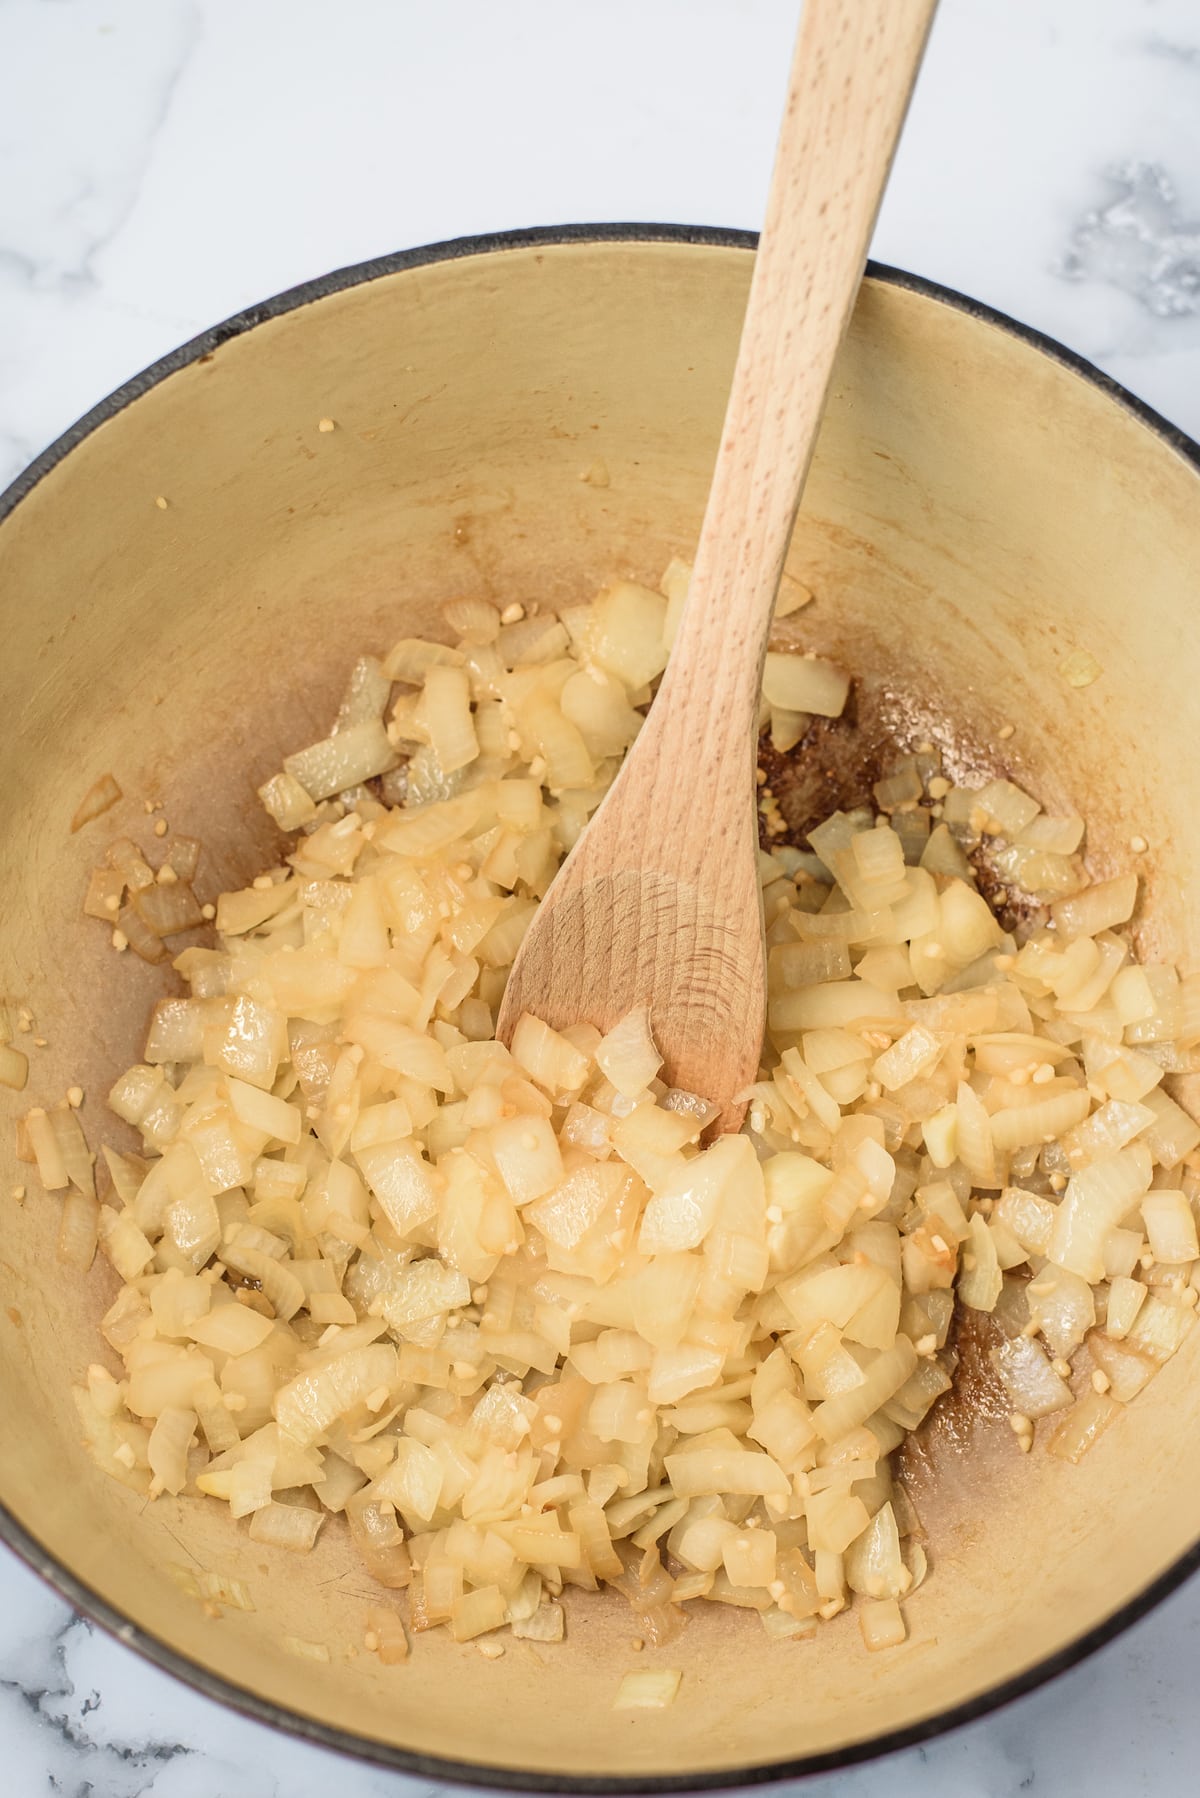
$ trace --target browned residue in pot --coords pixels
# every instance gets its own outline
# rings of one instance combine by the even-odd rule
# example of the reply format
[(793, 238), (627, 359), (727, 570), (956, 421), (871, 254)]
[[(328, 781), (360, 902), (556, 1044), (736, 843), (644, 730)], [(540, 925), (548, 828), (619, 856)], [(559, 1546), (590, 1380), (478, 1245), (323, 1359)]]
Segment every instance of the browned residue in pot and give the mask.
[(948, 1458), (960, 1456), (973, 1449), (981, 1433), (1001, 1424), (1007, 1432), (1012, 1405), (991, 1363), (990, 1352), (1004, 1340), (1002, 1331), (989, 1315), (956, 1304), (948, 1343), (957, 1357), (953, 1388), (939, 1399), (924, 1422), (902, 1444), (896, 1455), (896, 1471), (916, 1485), (931, 1477)]
[(766, 788), (773, 794), (788, 826), (786, 834), (770, 837), (762, 835), (763, 847), (785, 844), (807, 847), (808, 831), (837, 811), (873, 804), (872, 788), (887, 768), (904, 754), (907, 746), (897, 740), (874, 699), (864, 694), (858, 682), (854, 683), (841, 718), (815, 718), (797, 746), (783, 754), (773, 748), (769, 732), (763, 732), (758, 742), (757, 763), (766, 776)]

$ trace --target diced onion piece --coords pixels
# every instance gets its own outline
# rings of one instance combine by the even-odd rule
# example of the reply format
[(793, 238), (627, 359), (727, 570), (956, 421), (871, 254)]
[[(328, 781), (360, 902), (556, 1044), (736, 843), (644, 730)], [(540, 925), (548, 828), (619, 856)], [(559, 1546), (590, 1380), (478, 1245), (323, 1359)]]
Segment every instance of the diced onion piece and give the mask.
[(222, 936), (227, 938), (256, 931), (270, 919), (276, 916), (296, 899), (296, 888), (285, 881), (267, 882), (263, 886), (222, 894), (217, 903), (216, 926)]
[(437, 1508), (443, 1485), (443, 1471), (437, 1457), (430, 1448), (417, 1441), (402, 1437), (397, 1443), (393, 1460), (373, 1488), (374, 1497), (392, 1502), (410, 1521), (416, 1519), (416, 1525), (429, 1522)]
[(776, 620), (785, 618), (812, 602), (814, 595), (812, 589), (785, 571), (781, 577), (773, 615)]
[(920, 1026), (914, 1026), (873, 1062), (872, 1075), (887, 1091), (892, 1092), (925, 1073), (936, 1064), (944, 1052), (944, 1043), (930, 1031)]
[(1054, 1205), (1037, 1195), (1013, 1186), (1003, 1191), (995, 1209), (995, 1217), (1007, 1227), (1028, 1254), (1047, 1255), (1056, 1214)]
[(586, 646), (590, 658), (621, 679), (630, 691), (635, 691), (655, 679), (665, 666), (668, 649), (664, 642), (667, 602), (662, 596), (631, 581), (620, 580), (605, 587), (593, 602)]
[(102, 1205), (98, 1225), (99, 1240), (109, 1260), (123, 1279), (130, 1281), (137, 1278), (144, 1270), (153, 1257), (154, 1249), (128, 1212), (120, 1213), (107, 1206)]
[(735, 1448), (714, 1448), (679, 1451), (667, 1456), (665, 1462), (667, 1475), (677, 1496), (690, 1497), (720, 1493), (759, 1496), (772, 1495), (786, 1497), (790, 1489), (786, 1474), (768, 1455)]
[(252, 1512), (249, 1532), (251, 1539), (268, 1546), (282, 1548), (297, 1554), (306, 1554), (311, 1552), (324, 1520), (323, 1512), (296, 1506), (270, 1502)]
[(373, 656), (363, 656), (356, 661), (351, 670), (333, 729), (333, 735), (363, 721), (379, 718), (384, 712), (391, 690), (391, 678), (385, 674), (379, 661)]
[(565, 1619), (562, 1606), (552, 1601), (546, 1601), (540, 1604), (532, 1616), (523, 1620), (514, 1618), (512, 1622), (512, 1633), (515, 1638), (544, 1643), (552, 1643), (562, 1641), (565, 1631)]
[(780, 754), (785, 754), (799, 743), (811, 725), (811, 714), (804, 711), (772, 707), (770, 729), (772, 747)]
[(662, 1058), (653, 1042), (648, 1011), (643, 1008), (631, 1012), (605, 1035), (595, 1052), (596, 1062), (619, 1092), (628, 1097), (635, 1097), (645, 1090), (662, 1065)]
[(1020, 846), (1069, 857), (1078, 850), (1083, 839), (1085, 827), (1083, 819), (1075, 813), (1059, 818), (1042, 814), (1033, 816), (1016, 834)]
[(168, 1406), (161, 1411), (150, 1434), (147, 1453), (155, 1488), (178, 1495), (187, 1481), (187, 1456), (197, 1423), (196, 1413), (192, 1410)]
[(316, 805), (313, 798), (292, 774), (280, 771), (257, 790), (259, 800), (281, 830), (289, 832), (299, 829), (316, 816)]
[(243, 1581), (218, 1571), (199, 1571), (196, 1578), (201, 1594), (214, 1602), (252, 1613), (255, 1607), (248, 1589)]
[(332, 1358), (281, 1387), (275, 1398), (275, 1415), (281, 1426), (301, 1445), (308, 1446), (320, 1441), (331, 1425), (380, 1386), (389, 1387), (396, 1376), (395, 1351), (388, 1345), (369, 1345)]
[(790, 711), (805, 712), (827, 717), (839, 717), (844, 709), (850, 686), (850, 677), (834, 664), (806, 655), (768, 652), (764, 665), (763, 692), (771, 706)]
[(116, 925), (121, 937), (138, 958), (152, 965), (165, 961), (168, 953), (161, 936), (146, 923), (132, 905), (127, 905), (117, 916)]
[(1051, 908), (1051, 914), (1057, 928), (1065, 939), (1096, 935), (1130, 919), (1136, 906), (1138, 894), (1138, 876), (1129, 873), (1088, 887), (1074, 897), (1058, 901)]
[(1156, 1162), (1164, 1168), (1173, 1168), (1200, 1144), (1200, 1125), (1159, 1087), (1145, 1094), (1143, 1104), (1154, 1113), (1154, 1123), (1145, 1130), (1140, 1139)]
[(191, 884), (197, 871), (202, 849), (201, 841), (195, 837), (179, 836), (168, 840), (163, 866), (171, 869), (180, 881)]
[(813, 1423), (824, 1442), (834, 1442), (861, 1424), (898, 1392), (912, 1373), (916, 1363), (915, 1348), (907, 1336), (899, 1334), (892, 1347), (878, 1352), (865, 1368), (861, 1383), (818, 1404), (813, 1413)]
[(515, 1203), (522, 1206), (544, 1195), (561, 1181), (563, 1174), (561, 1153), (549, 1123), (542, 1117), (525, 1115), (506, 1119), (494, 1126), (490, 1133), (490, 1149), (501, 1178)]
[[(334, 1463), (333, 1477), (338, 1483), (337, 1502), (329, 1508), (345, 1510), (351, 1535), (358, 1553), (369, 1573), (378, 1583), (389, 1589), (404, 1589), (411, 1584), (413, 1571), (411, 1557), (392, 1506), (348, 1485), (356, 1470), (340, 1463), (347, 1472), (340, 1474), (336, 1471), (336, 1458), (328, 1454), (326, 1458), (326, 1470)], [(324, 1500), (330, 1477), (327, 1470), (327, 1479), (318, 1490)]]
[(900, 1645), (906, 1639), (907, 1629), (899, 1605), (893, 1597), (876, 1600), (867, 1600), (858, 1607), (861, 1631), (867, 1650), (874, 1652)]
[[(997, 1152), (1008, 1153), (1030, 1145), (1054, 1140), (1079, 1124), (1087, 1114), (1090, 1102), (1086, 1089), (1066, 1091), (1045, 1100), (1012, 1106), (996, 1114), (991, 1121), (992, 1144)], [(1036, 1093), (1036, 1086), (1025, 1089)]]
[(963, 1270), (959, 1277), (956, 1290), (961, 1301), (970, 1308), (985, 1312), (993, 1311), (1002, 1289), (1003, 1277), (998, 1258), (995, 1241), (982, 1215), (977, 1213), (970, 1219), (970, 1232), (963, 1246), (962, 1257)]
[(1060, 665), (1060, 672), (1065, 683), (1070, 687), (1078, 689), (1086, 688), (1095, 682), (1103, 672), (1102, 667), (1088, 650), (1077, 647), (1066, 655)]
[(649, 1668), (626, 1674), (621, 1681), (612, 1707), (616, 1710), (643, 1709), (665, 1709), (675, 1701), (682, 1678), (682, 1671), (659, 1668)]
[(1144, 1283), (1127, 1276), (1116, 1276), (1111, 1279), (1105, 1320), (1105, 1334), (1116, 1341), (1129, 1335), (1148, 1289)]
[(1018, 837), (1033, 821), (1041, 809), (1039, 803), (1023, 790), (1007, 780), (997, 779), (986, 784), (975, 796), (975, 803), (987, 816), (986, 830), (991, 834), (998, 834), (1010, 838)]
[[(152, 1014), (145, 1049), (146, 1062), (152, 1066), (174, 1062), (197, 1061), (203, 1056), (203, 1035), (206, 1013), (204, 1002), (193, 999), (168, 998), (159, 1001)], [(126, 1121), (140, 1121), (132, 1118)]]
[(1120, 1405), (1106, 1392), (1090, 1390), (1074, 1405), (1050, 1436), (1047, 1443), (1048, 1453), (1076, 1465), (1120, 1413)]
[(1157, 1370), (1156, 1358), (1127, 1340), (1120, 1342), (1114, 1341), (1101, 1331), (1093, 1331), (1088, 1338), (1088, 1345), (1093, 1361), (1108, 1381), (1112, 1397), (1120, 1403), (1128, 1403), (1142, 1390)]
[(1082, 1123), (1061, 1137), (1061, 1145), (1072, 1168), (1085, 1166), (1099, 1159), (1116, 1153), (1154, 1122), (1155, 1113), (1147, 1106), (1110, 1099), (1100, 1106)]
[(380, 719), (372, 718), (351, 726), (285, 759), (284, 769), (314, 801), (320, 801), (394, 768), (398, 759)]
[(274, 1327), (271, 1321), (256, 1311), (239, 1304), (216, 1306), (193, 1321), (187, 1328), (187, 1335), (202, 1346), (230, 1355), (246, 1354), (258, 1347), (270, 1337)]
[(137, 845), (127, 838), (121, 838), (111, 843), (106, 852), (106, 859), (109, 866), (121, 874), (130, 892), (136, 892), (149, 887), (155, 883), (155, 875)]
[(1044, 1342), (1055, 1358), (1068, 1358), (1079, 1345), (1095, 1321), (1095, 1303), (1092, 1284), (1076, 1273), (1048, 1261), (1026, 1289), (1031, 1321), (1037, 1324)]
[(76, 1190), (68, 1190), (64, 1196), (57, 1245), (58, 1260), (85, 1272), (90, 1268), (97, 1248), (99, 1224), (99, 1204), (93, 1195)]
[(1071, 1390), (1055, 1371), (1041, 1346), (1031, 1338), (1019, 1336), (1004, 1343), (992, 1353), (993, 1363), (1017, 1413), (1033, 1419), (1064, 1408), (1073, 1401)]
[(12, 1090), (19, 1091), (23, 1089), (27, 1081), (28, 1069), (28, 1059), (23, 1053), (8, 1045), (0, 1043), (0, 1084)]
[(899, 1532), (893, 1506), (889, 1501), (880, 1508), (865, 1531), (852, 1542), (846, 1552), (845, 1569), (847, 1583), (853, 1591), (875, 1599), (899, 1599), (907, 1588), (901, 1556)]
[(141, 921), (155, 936), (162, 938), (195, 928), (204, 920), (200, 904), (190, 886), (183, 882), (177, 881), (168, 885), (156, 884), (132, 895), (132, 907)]
[(1116, 1227), (1150, 1185), (1151, 1170), (1148, 1151), (1136, 1144), (1072, 1176), (1057, 1211), (1047, 1250), (1050, 1260), (1095, 1284), (1104, 1278), (1103, 1244), (1109, 1232)]
[(1140, 1204), (1151, 1253), (1161, 1265), (1182, 1265), (1194, 1262), (1200, 1255), (1195, 1219), (1187, 1198), (1181, 1190), (1155, 1189), (1145, 1195)]
[(412, 1326), (440, 1316), (469, 1303), (470, 1285), (464, 1274), (431, 1257), (417, 1262), (396, 1275), (387, 1287), (382, 1297), (381, 1310), (393, 1330), (403, 1335)]
[(396, 1612), (387, 1607), (373, 1606), (368, 1611), (366, 1617), (367, 1641), (373, 1643), (374, 1651), (383, 1665), (397, 1665), (405, 1661), (409, 1654), (409, 1643), (402, 1621)]
[(938, 824), (931, 830), (928, 841), (921, 855), (918, 866), (932, 874), (966, 880), (971, 877), (971, 868), (966, 856), (945, 822)]
[(752, 1144), (744, 1137), (727, 1136), (715, 1143), (709, 1152), (685, 1163), (659, 1187), (648, 1202), (642, 1218), (638, 1241), (639, 1252), (649, 1255), (698, 1248), (715, 1221), (724, 1191), (735, 1184), (751, 1191), (760, 1178)]
[(518, 1021), (513, 1033), (511, 1051), (514, 1060), (540, 1085), (557, 1097), (578, 1091), (583, 1085), (588, 1073), (588, 1059), (565, 1038), (538, 1019), (526, 1012)]
[(123, 876), (119, 871), (107, 868), (97, 868), (91, 872), (82, 908), (85, 916), (96, 918), (111, 925), (115, 920), (124, 897), (126, 883)]
[(391, 681), (400, 681), (419, 686), (431, 667), (442, 665), (458, 667), (463, 665), (465, 658), (462, 650), (422, 639), (408, 638), (399, 641), (382, 661), (382, 672)]
[(86, 824), (118, 803), (122, 797), (122, 790), (111, 773), (105, 773), (96, 780), (80, 802), (70, 822), (70, 831), (73, 835)]
[(450, 1629), (455, 1641), (464, 1642), (501, 1627), (507, 1620), (507, 1608), (504, 1597), (497, 1586), (491, 1585), (466, 1592), (452, 1603), (450, 1610)]
[(479, 757), (479, 747), (471, 712), (471, 699), (467, 673), (463, 668), (436, 666), (429, 669), (425, 677), (422, 712), (430, 737), (431, 745), (444, 772), (448, 774), (468, 765)]

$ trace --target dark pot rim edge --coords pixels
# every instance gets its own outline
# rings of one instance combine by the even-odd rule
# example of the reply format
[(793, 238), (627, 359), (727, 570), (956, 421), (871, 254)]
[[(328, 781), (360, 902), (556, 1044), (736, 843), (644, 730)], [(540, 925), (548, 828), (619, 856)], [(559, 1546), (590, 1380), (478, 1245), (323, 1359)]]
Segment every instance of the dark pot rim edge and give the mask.
[[(233, 1684), (132, 1623), (58, 1561), (0, 1503), (0, 1539), (79, 1612), (155, 1666), (237, 1713), (345, 1756), (424, 1778), (469, 1786), (545, 1793), (630, 1794), (729, 1790), (838, 1770), (920, 1744), (988, 1715), (1071, 1669), (1125, 1631), (1178, 1589), (1200, 1565), (1200, 1540), (1133, 1598), (1074, 1641), (989, 1690), (916, 1723), (825, 1752), (757, 1765), (665, 1776), (563, 1776), (421, 1754), (315, 1721)], [(642, 223), (537, 227), (454, 239), (394, 253), (343, 268), (286, 290), (198, 334), (121, 385), (57, 438), (0, 495), (0, 522), (85, 438), (167, 377), (258, 326), (318, 300), (380, 278), (427, 265), (515, 249), (582, 243), (673, 243), (752, 251), (757, 235), (729, 228)], [(1028, 325), (936, 282), (872, 260), (866, 273), (875, 280), (932, 299), (1013, 336), (1083, 378), (1131, 414), (1200, 473), (1200, 445), (1080, 355)]]

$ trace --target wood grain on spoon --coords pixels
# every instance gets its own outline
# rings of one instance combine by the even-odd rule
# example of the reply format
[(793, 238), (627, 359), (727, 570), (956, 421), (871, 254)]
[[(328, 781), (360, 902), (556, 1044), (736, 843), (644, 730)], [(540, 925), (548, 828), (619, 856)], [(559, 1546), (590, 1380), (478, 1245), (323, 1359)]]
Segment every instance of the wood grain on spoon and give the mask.
[(722, 1129), (739, 1127), (746, 1108), (738, 1096), (757, 1076), (764, 1024), (766, 978), (756, 820), (754, 748), (761, 676), (773, 605), (835, 358), (862, 276), (869, 241), (936, 0), (808, 0), (800, 26), (771, 188), (725, 421), (680, 631), (650, 715), (610, 791), (545, 896), (513, 966), (497, 1025), (505, 1041), (525, 1011), (559, 1028), (583, 1020), (607, 1030), (631, 1010), (645, 1005), (669, 1081), (719, 1103)]

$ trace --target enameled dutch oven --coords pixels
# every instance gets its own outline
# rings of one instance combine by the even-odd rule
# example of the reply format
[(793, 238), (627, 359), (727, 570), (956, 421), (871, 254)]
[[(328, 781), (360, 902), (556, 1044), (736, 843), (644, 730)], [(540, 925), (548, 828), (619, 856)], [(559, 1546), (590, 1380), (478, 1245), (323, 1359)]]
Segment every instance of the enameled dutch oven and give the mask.
[[(171, 826), (204, 839), (208, 890), (249, 877), (278, 844), (253, 792), (287, 751), (323, 733), (353, 655), (430, 626), (447, 596), (578, 600), (616, 571), (652, 581), (695, 540), (750, 278), (753, 239), (736, 233), (635, 226), (544, 230), (436, 246), (333, 274), (218, 326), (129, 383), (46, 452), (1, 500), (0, 989), (35, 1010), (42, 1036), (30, 1097), (84, 1085), (89, 1139), (99, 1145), (110, 1078), (139, 1054), (148, 1009), (164, 983), (79, 914), (85, 874), (113, 833), (146, 830), (143, 797), (162, 798)], [(341, 1531), (328, 1529), (309, 1560), (271, 1556), (207, 1500), (141, 1500), (94, 1469), (81, 1445), (69, 1388), (99, 1351), (96, 1323), (114, 1278), (100, 1261), (85, 1279), (55, 1263), (56, 1201), (7, 1199), (19, 1170), (8, 1127), (0, 1135), (1, 1534), (68, 1598), (155, 1662), (230, 1705), (328, 1745), (431, 1776), (526, 1788), (629, 1791), (735, 1785), (839, 1765), (935, 1734), (1032, 1687), (1095, 1648), (1168, 1592), (1196, 1565), (1200, 1482), (1200, 1352), (1193, 1337), (1079, 1467), (1019, 1454), (1003, 1421), (973, 1415), (969, 1392), (944, 1412), (916, 1481), (932, 1574), (906, 1605), (910, 1639), (897, 1651), (867, 1656), (851, 1615), (806, 1642), (771, 1644), (751, 1613), (701, 1606), (678, 1641), (634, 1659), (625, 1601), (578, 1595), (561, 1647), (514, 1641), (496, 1662), (435, 1632), (398, 1668), (359, 1651), (371, 1589)], [(1200, 852), (1194, 746), (1200, 726), (1200, 464), (1196, 447), (1065, 351), (975, 304), (893, 269), (871, 269), (843, 351), (788, 567), (817, 594), (801, 620), (803, 640), (856, 671), (861, 712), (941, 741), (953, 766), (1001, 766), (1052, 806), (1070, 802), (1086, 814), (1095, 865), (1120, 862), (1131, 830), (1147, 838), (1145, 944), (1194, 958)], [(613, 1712), (620, 1675), (656, 1660), (684, 1671), (677, 1702), (663, 1711)], [(67, 824), (92, 778), (108, 770), (121, 782), (124, 805), (72, 837)], [(198, 1569), (241, 1580), (254, 1609), (204, 1608), (194, 1594)], [(1089, 686), (1069, 682), (1080, 651), (1101, 669)], [(297, 1655), (295, 1640), (327, 1646), (327, 1661)]]

